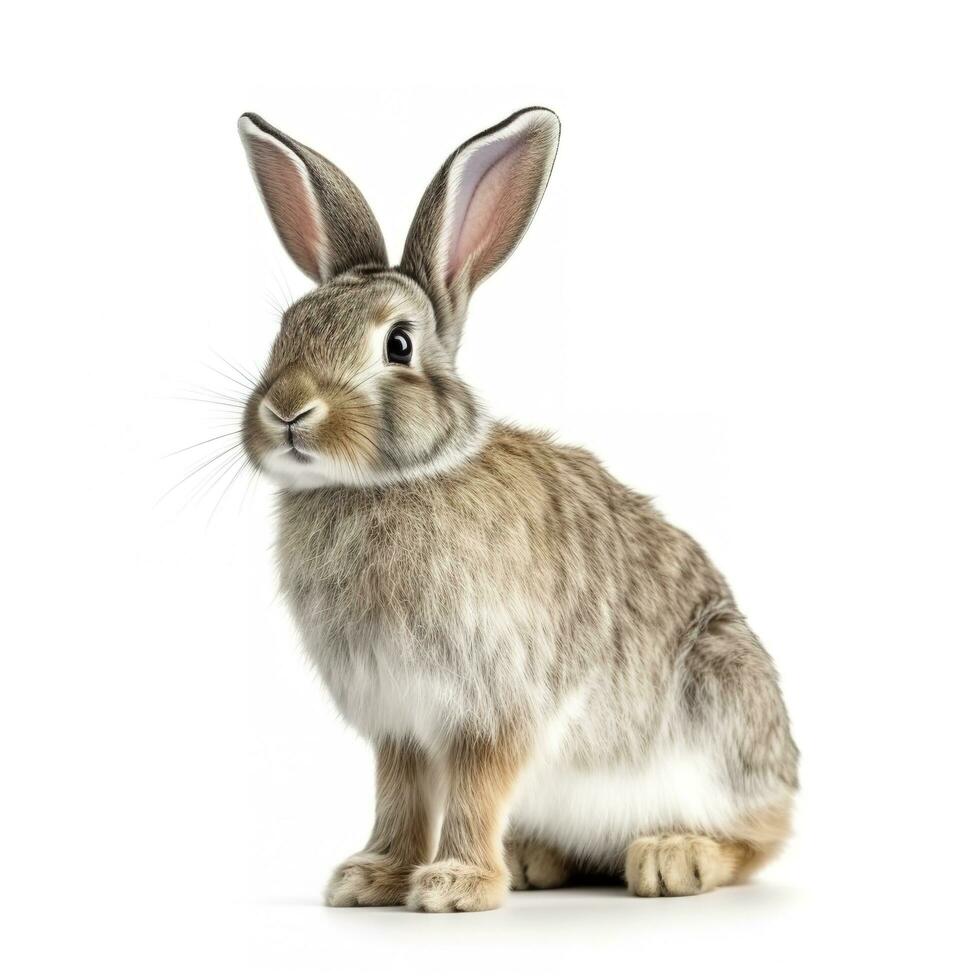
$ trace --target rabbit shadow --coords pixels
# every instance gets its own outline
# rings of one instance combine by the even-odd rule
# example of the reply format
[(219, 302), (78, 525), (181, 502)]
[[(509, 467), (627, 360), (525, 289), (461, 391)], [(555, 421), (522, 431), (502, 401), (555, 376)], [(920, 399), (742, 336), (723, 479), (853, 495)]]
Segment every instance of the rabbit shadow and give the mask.
[[(687, 924), (703, 927), (707, 923), (724, 923), (771, 917), (800, 904), (804, 896), (797, 888), (761, 881), (724, 888), (704, 895), (651, 900), (633, 897), (619, 879), (582, 875), (560, 889), (511, 892), (501, 910), (478, 914), (421, 914), (399, 906), (379, 907), (331, 908), (320, 905), (315, 898), (283, 899), (270, 904), (297, 907), (320, 907), (322, 914), (345, 928), (374, 930), (380, 927), (401, 933), (405, 928), (423, 933), (490, 934), (504, 927), (510, 932), (540, 935), (543, 930), (552, 935), (576, 935), (586, 928), (614, 933), (641, 925), (648, 930), (683, 928)], [(384, 927), (378, 920), (384, 916)]]

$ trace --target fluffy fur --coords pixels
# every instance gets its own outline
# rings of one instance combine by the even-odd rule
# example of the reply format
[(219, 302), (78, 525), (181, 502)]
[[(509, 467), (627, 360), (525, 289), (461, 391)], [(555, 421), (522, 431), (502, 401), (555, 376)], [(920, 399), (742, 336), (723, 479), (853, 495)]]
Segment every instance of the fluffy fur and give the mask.
[[(378, 749), (377, 821), (366, 849), (338, 868), (327, 891), (332, 905), (399, 904), (430, 911), (487, 909), (499, 904), (508, 887), (555, 887), (581, 869), (621, 873), (636, 895), (692, 894), (737, 880), (773, 854), (788, 834), (797, 759), (773, 664), (741, 615), (723, 578), (694, 541), (662, 519), (646, 499), (618, 483), (590, 453), (486, 419), (473, 393), (457, 375), (454, 360), (471, 291), (509, 256), (526, 230), (547, 184), (558, 142), (558, 120), (547, 110), (532, 108), (461, 145), (439, 171), (420, 203), (399, 268), (388, 268), (380, 233), (357, 189), (326, 160), (250, 115), (240, 127), (260, 190), (287, 249), (320, 285), (286, 312), (260, 385), (250, 399), (244, 421), (246, 447), (254, 463), (280, 482), (278, 554), (283, 587), (310, 654), (343, 714)], [(396, 325), (412, 338), (410, 364), (388, 363), (385, 340)]]

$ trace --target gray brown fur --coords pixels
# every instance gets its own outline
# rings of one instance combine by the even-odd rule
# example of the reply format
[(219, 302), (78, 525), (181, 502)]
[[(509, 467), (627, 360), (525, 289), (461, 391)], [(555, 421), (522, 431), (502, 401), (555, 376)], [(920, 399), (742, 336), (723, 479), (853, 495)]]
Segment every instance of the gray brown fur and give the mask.
[[(728, 883), (775, 851), (787, 834), (798, 758), (771, 660), (747, 626), (723, 578), (692, 539), (663, 520), (648, 500), (614, 480), (591, 453), (557, 444), (547, 436), (488, 421), (454, 368), (469, 292), (506, 258), (528, 226), (551, 170), (558, 133), (546, 110), (528, 110), (465, 143), (445, 164), (422, 199), (400, 268), (390, 270), (347, 243), (373, 240), (375, 226), (299, 246), (303, 254), (326, 247), (333, 275), (289, 310), (245, 417), (245, 444), (254, 463), (280, 480), (278, 557), (283, 588), (308, 650), (343, 715), (379, 748), (378, 822), (367, 849), (339, 868), (328, 895), (334, 904), (407, 904), (424, 910), (479, 909), (498, 905), (515, 866), (524, 885), (562, 883), (575, 866), (619, 871), (636, 894), (686, 893)], [(318, 219), (329, 230), (350, 192), (315, 163)], [(377, 350), (392, 322), (410, 324), (415, 359), (406, 366), (378, 361)], [(595, 802), (594, 822), (586, 806), (561, 809), (562, 794)], [(274, 192), (267, 203), (274, 222), (290, 222)], [(300, 213), (293, 228), (317, 227), (317, 216)], [(285, 157), (268, 168), (274, 176), (295, 165)], [(686, 779), (698, 799), (674, 798)], [(455, 186), (468, 207), (446, 201)], [(502, 841), (508, 824), (513, 844), (506, 858)], [(444, 816), (441, 841), (433, 835), (440, 811)], [(669, 788), (658, 797), (658, 771)], [(276, 423), (305, 411), (296, 424)]]

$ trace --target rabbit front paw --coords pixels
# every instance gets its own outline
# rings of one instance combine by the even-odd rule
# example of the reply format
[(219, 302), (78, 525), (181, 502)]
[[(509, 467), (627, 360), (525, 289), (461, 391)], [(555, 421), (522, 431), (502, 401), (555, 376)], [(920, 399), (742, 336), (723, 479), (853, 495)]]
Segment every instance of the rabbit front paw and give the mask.
[(407, 905), (412, 909), (429, 912), (482, 911), (497, 908), (502, 904), (509, 886), (509, 876), (504, 869), (488, 869), (451, 860), (444, 860), (419, 867), (412, 875)]
[(412, 867), (388, 855), (371, 852), (362, 852), (354, 855), (338, 867), (332, 876), (327, 888), (325, 898), (326, 904), (333, 907), (372, 906), (400, 905), (404, 903), (408, 890)]

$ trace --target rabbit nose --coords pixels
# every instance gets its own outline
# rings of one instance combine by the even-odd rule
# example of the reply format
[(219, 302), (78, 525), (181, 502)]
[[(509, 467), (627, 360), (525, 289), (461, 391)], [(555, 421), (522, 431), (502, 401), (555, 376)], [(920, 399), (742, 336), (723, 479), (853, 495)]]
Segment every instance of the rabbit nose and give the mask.
[(308, 403), (298, 410), (291, 411), (283, 409), (273, 404), (267, 397), (262, 403), (262, 407), (272, 421), (290, 428), (294, 425), (302, 422), (309, 423), (317, 421), (326, 415), (327, 408), (324, 402), (318, 399)]

